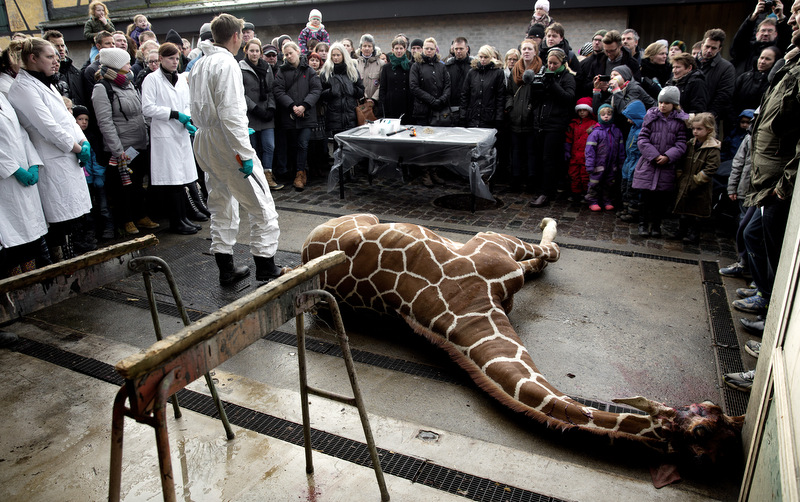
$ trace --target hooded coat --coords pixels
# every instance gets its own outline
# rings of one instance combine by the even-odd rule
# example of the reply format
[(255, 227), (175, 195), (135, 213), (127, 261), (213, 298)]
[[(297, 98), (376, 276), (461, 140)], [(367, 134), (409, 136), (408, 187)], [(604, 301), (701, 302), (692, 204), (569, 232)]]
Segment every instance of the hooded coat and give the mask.
[[(275, 97), (273, 91), (275, 79), (270, 65), (263, 60), (259, 59), (258, 66), (267, 72), (262, 82), (260, 77), (244, 58), (239, 63), (242, 73), (245, 97), (249, 127), (257, 131), (275, 128), (275, 120), (274, 116), (276, 107)], [(262, 87), (266, 94), (266, 99), (261, 99), (262, 93)]]
[(465, 127), (476, 127), (499, 128), (502, 120), (505, 100), (504, 89), (504, 77), (501, 64), (494, 59), (485, 65), (481, 65), (479, 59), (475, 58), (472, 63), (472, 68), (466, 76), (460, 102), (460, 115), (461, 125)]
[[(708, 137), (700, 146), (696, 146), (696, 137), (688, 141), (686, 155), (684, 160), (682, 173), (678, 182), (678, 191), (674, 210), (676, 214), (690, 215), (700, 217), (711, 217), (713, 195), (712, 191), (713, 187), (711, 181), (720, 164), (720, 150), (721, 144), (717, 139)], [(698, 183), (696, 174), (703, 172)]]
[(506, 89), (506, 97), (505, 108), (508, 112), (508, 119), (511, 125), (511, 131), (516, 133), (529, 132), (533, 132), (533, 124), (532, 115), (533, 107), (531, 99), (532, 88), (530, 84), (524, 82), (517, 84), (512, 75), (509, 79)]
[(368, 57), (363, 57), (359, 48), (357, 52), (357, 68), (365, 89), (363, 98), (379, 101), (380, 77), (381, 68), (384, 64), (380, 57), (380, 53), (375, 47), (372, 55)]
[(626, 150), (626, 158), (622, 168), (622, 178), (629, 181), (633, 175), (633, 172), (641, 155), (638, 145), (638, 139), (646, 112), (644, 104), (639, 100), (634, 100), (627, 105), (621, 114), (633, 122), (627, 137), (625, 146)]
[(356, 108), (360, 99), (364, 93), (364, 85), (360, 75), (354, 83), (346, 73), (346, 67), (342, 64), (334, 65), (333, 72), (326, 78), (323, 73), (320, 77), (322, 84), (321, 100), (326, 104), (326, 130), (335, 134), (356, 127), (358, 123)]
[(104, 84), (99, 82), (94, 85), (92, 96), (92, 101), (97, 122), (103, 137), (105, 150), (115, 156), (120, 156), (127, 148), (132, 147), (139, 151), (145, 150), (149, 143), (147, 128), (144, 116), (142, 112), (142, 101), (139, 93), (131, 82), (127, 81), (125, 85), (121, 87), (111, 81), (111, 100)]
[(25, 70), (21, 70), (8, 92), (8, 101), (12, 103), (16, 111), (19, 122), (25, 129), (42, 162), (38, 187), (45, 216), (48, 223), (67, 221), (78, 217), (89, 212), (91, 208), (91, 199), (83, 171), (72, 149), (75, 143), (81, 144), (87, 139), (72, 115), (65, 107), (61, 96), (52, 85), (48, 87)]
[(416, 53), (415, 62), (410, 69), (409, 85), (414, 98), (413, 115), (417, 121), (423, 121), (427, 124), (430, 120), (430, 115), (433, 110), (440, 110), (449, 107), (451, 89), (449, 75), (437, 54), (430, 58)]
[[(633, 173), (632, 188), (656, 191), (669, 191), (675, 189), (676, 179), (676, 166), (686, 151), (687, 128), (685, 122), (689, 118), (688, 114), (676, 108), (667, 117), (657, 108), (650, 108), (645, 115), (637, 142), (641, 155)], [(654, 160), (661, 155), (669, 157), (669, 162), (660, 166)]]
[[(284, 62), (280, 67), (275, 79), (275, 85), (273, 90), (278, 109), (279, 118), (278, 122), (283, 129), (293, 129), (314, 128), (317, 124), (316, 106), (322, 91), (320, 79), (314, 70), (308, 66), (306, 59), (301, 56), (297, 68), (288, 62)], [(294, 105), (304, 105), (305, 113), (303, 117), (295, 117), (291, 110)]]
[(617, 171), (623, 163), (626, 155), (625, 149), (625, 145), (621, 131), (611, 123), (605, 124), (599, 123), (593, 129), (589, 135), (585, 152), (586, 160), (586, 171), (590, 174), (600, 167), (604, 172)]

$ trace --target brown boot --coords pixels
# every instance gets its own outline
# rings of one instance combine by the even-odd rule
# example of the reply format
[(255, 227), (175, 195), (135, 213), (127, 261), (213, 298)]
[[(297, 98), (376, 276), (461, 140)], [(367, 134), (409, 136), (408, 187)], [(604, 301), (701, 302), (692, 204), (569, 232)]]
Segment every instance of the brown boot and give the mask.
[(277, 183), (275, 179), (271, 170), (265, 170), (264, 173), (270, 190), (275, 191), (282, 189), (285, 185)]
[(426, 169), (423, 174), (420, 181), (425, 187), (429, 187), (429, 188), (434, 186), (433, 182), (431, 178), (430, 170)]
[(297, 171), (296, 176), (293, 183), (294, 188), (298, 191), (304, 190), (306, 182), (306, 178), (305, 171)]

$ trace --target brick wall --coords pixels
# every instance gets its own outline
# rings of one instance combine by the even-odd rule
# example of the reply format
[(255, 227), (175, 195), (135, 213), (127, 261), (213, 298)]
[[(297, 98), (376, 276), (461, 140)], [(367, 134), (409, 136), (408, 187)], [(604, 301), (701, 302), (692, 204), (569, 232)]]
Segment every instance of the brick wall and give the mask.
[[(357, 46), (362, 33), (370, 33), (375, 37), (376, 43), (385, 53), (390, 50), (389, 44), (395, 35), (402, 32), (412, 38), (425, 38), (432, 36), (436, 39), (442, 52), (449, 50), (449, 42), (459, 35), (469, 39), (472, 54), (476, 55), (480, 45), (489, 44), (495, 46), (502, 55), (509, 49), (517, 47), (524, 37), (532, 11), (523, 11), (431, 17), (412, 17), (345, 22), (325, 22), (323, 10), (323, 21), (333, 41), (343, 38), (351, 38)], [(626, 29), (627, 9), (623, 8), (594, 9), (553, 10), (552, 14), (554, 19), (565, 26), (566, 35), (576, 54), (582, 45), (591, 40), (593, 34), (600, 29)], [(263, 43), (268, 43), (272, 38), (285, 33), (296, 39), (304, 24), (264, 27), (257, 27), (256, 34)]]

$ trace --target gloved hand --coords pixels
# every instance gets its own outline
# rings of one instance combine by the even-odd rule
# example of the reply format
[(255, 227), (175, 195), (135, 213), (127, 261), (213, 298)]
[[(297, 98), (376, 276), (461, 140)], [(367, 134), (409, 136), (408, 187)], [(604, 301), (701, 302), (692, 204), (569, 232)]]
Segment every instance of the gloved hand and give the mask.
[(197, 129), (195, 126), (190, 123), (183, 124), (191, 136), (194, 136), (195, 132), (196, 134)]
[(190, 116), (182, 113), (178, 112), (178, 120), (179, 120), (181, 124), (185, 125), (190, 122), (191, 118)]
[(695, 174), (693, 178), (695, 183), (699, 185), (707, 183), (710, 179), (703, 171), (701, 171), (696, 174)]
[(241, 162), (242, 167), (238, 170), (245, 174), (244, 178), (248, 177), (252, 174), (253, 170), (253, 163), (252, 159), (248, 159)]
[(273, 120), (274, 116), (274, 109), (268, 108), (270, 109), (267, 109), (263, 117), (263, 118), (265, 121), (269, 121)]
[(248, 133), (249, 135), (253, 135), (255, 132), (255, 130), (251, 128), (248, 128)]
[(29, 167), (28, 171), (34, 178), (33, 184), (37, 183), (39, 179), (39, 167), (38, 165), (34, 165)]
[(21, 166), (18, 170), (13, 173), (16, 179), (24, 186), (31, 186), (35, 184), (34, 176), (29, 171), (22, 167)]
[(84, 141), (81, 146), (81, 151), (77, 154), (78, 160), (84, 164), (90, 162), (91, 158), (91, 147), (88, 141)]

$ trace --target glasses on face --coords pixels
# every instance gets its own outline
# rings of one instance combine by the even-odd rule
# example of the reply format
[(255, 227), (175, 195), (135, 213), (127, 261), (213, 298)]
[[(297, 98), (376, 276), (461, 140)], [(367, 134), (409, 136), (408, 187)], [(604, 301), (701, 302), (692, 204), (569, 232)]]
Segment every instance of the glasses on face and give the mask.
[(160, 62), (157, 60), (151, 60), (153, 61), (148, 61), (147, 64), (150, 65), (157, 64)]

